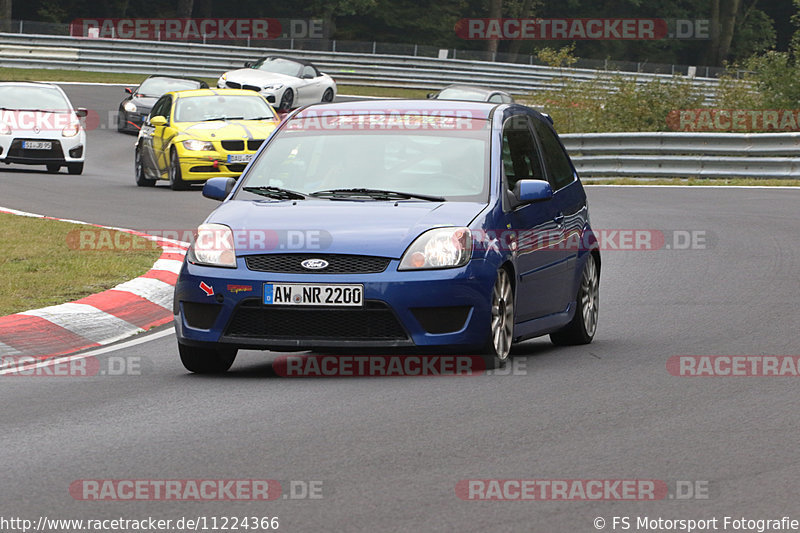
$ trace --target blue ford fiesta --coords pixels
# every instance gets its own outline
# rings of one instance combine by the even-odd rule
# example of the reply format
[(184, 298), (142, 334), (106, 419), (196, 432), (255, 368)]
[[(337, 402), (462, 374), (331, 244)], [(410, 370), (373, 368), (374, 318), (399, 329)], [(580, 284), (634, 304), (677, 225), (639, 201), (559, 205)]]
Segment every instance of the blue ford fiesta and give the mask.
[(338, 103), (308, 106), (291, 114), (264, 144), (239, 179), (213, 178), (205, 184), (203, 195), (223, 202), (198, 229), (175, 289), (174, 312), (180, 356), (186, 369), (200, 373), (224, 372), (232, 365), (238, 349), (311, 349), (352, 347), (479, 351), (506, 361), (513, 342), (548, 334), (555, 345), (591, 343), (597, 324), (600, 253), (590, 226), (585, 192), (572, 164), (547, 117), (522, 105), (411, 100)]

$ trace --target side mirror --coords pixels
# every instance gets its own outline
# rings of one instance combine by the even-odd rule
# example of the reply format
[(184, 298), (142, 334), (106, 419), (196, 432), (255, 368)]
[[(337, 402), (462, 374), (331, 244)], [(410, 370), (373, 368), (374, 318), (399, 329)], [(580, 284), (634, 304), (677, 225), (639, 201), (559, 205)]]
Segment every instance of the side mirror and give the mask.
[(514, 189), (514, 194), (521, 203), (531, 203), (549, 200), (553, 197), (553, 192), (550, 184), (546, 181), (541, 180), (525, 179), (517, 182)]
[(552, 116), (546, 113), (541, 113), (541, 115), (549, 121), (552, 126), (554, 123)]
[(81, 107), (77, 108), (76, 113), (77, 117), (82, 118), (83, 118), (87, 117), (88, 113), (87, 109), (85, 108), (79, 108)]
[(158, 115), (160, 116), (151, 117), (149, 121), (151, 126), (164, 126), (167, 122), (166, 117)]
[(248, 61), (244, 63), (244, 67), (247, 68), (252, 68), (253, 64), (252, 62)]
[(233, 189), (237, 180), (234, 178), (223, 178), (212, 178), (206, 181), (202, 190), (202, 195), (207, 198), (220, 201), (225, 200)]
[(133, 90), (129, 87), (127, 87), (123, 90), (128, 94), (133, 94)]
[(438, 93), (432, 92), (428, 93), (427, 92), (426, 98), (429, 99), (435, 99), (437, 94)]

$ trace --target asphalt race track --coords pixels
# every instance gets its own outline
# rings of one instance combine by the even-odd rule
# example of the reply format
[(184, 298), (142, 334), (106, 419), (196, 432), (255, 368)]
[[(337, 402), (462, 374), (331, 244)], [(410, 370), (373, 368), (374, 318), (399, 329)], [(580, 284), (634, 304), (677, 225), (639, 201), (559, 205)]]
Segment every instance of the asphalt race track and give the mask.
[[(797, 445), (800, 440), (797, 377), (676, 377), (666, 369), (669, 357), (681, 355), (800, 356), (797, 309), (800, 290), (800, 248), (797, 237), (800, 190), (774, 189), (588, 188), (593, 226), (610, 236), (602, 259), (600, 325), (593, 345), (557, 349), (543, 338), (516, 346), (512, 374), (454, 377), (282, 378), (271, 367), (276, 354), (242, 351), (230, 373), (219, 378), (191, 375), (182, 368), (170, 327), (100, 351), (99, 363), (136, 361), (142, 371), (80, 378), (0, 375), (0, 403), (3, 407), (0, 448), (5, 457), (0, 494), (0, 516), (53, 519), (279, 517), (280, 531), (477, 531), (591, 532), (605, 519), (604, 531), (614, 530), (613, 517), (641, 518), (698, 519), (725, 518), (800, 518)], [(41, 167), (0, 167), (0, 205), (43, 214), (141, 230), (195, 228), (216, 204), (198, 192), (172, 192), (165, 183), (153, 189), (135, 187), (132, 173), (134, 137), (107, 128), (89, 131), (87, 163), (82, 176), (50, 175)], [(280, 479), (284, 495), (268, 502), (79, 501), (70, 494), (70, 484), (83, 479)], [(457, 482), (472, 479), (604, 480), (663, 480), (670, 492), (658, 501), (462, 501), (455, 492)], [(106, 117), (123, 97), (122, 87), (67, 85), (73, 105), (87, 107)], [(660, 250), (615, 250), (614, 230), (657, 230), (667, 238)], [(694, 247), (681, 250), (686, 234), (697, 236)], [(303, 487), (314, 481), (315, 498), (303, 497)]]

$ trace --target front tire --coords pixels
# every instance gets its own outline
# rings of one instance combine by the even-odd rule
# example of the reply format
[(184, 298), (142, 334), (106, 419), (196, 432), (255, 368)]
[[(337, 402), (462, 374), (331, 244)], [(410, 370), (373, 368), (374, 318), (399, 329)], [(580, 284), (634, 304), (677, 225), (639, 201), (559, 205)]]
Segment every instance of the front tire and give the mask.
[(506, 269), (501, 268), (498, 272), (496, 281), (493, 288), (491, 298), (491, 328), (489, 341), (486, 351), (488, 355), (493, 356), (503, 365), (508, 359), (513, 341), (514, 317), (514, 295), (510, 275)]
[(226, 372), (232, 366), (237, 354), (237, 349), (233, 348), (216, 349), (208, 348), (200, 348), (178, 343), (179, 352), (181, 361), (185, 368), (191, 372), (199, 374), (218, 374)]
[(332, 88), (327, 88), (323, 94), (321, 102), (332, 102), (334, 98), (334, 93)]
[(288, 111), (291, 109), (294, 102), (294, 94), (292, 89), (287, 88), (282, 95), (279, 107), (279, 110)]
[(84, 165), (83, 161), (79, 163), (68, 163), (67, 165), (68, 173), (71, 175), (78, 175), (82, 174), (84, 166)]
[(60, 165), (56, 164), (47, 164), (46, 166), (48, 174), (49, 173), (58, 173), (60, 169)]
[(550, 334), (551, 342), (556, 345), (581, 345), (591, 343), (596, 331), (599, 308), (599, 272), (594, 255), (590, 253), (584, 266), (580, 285), (576, 299), (577, 305), (573, 319), (565, 327), (558, 331)]
[(117, 122), (117, 128), (118, 132), (127, 132), (127, 117), (124, 111), (121, 108), (118, 113)]
[(171, 152), (170, 163), (168, 171), (171, 188), (176, 191), (188, 189), (189, 185), (182, 179), (182, 175), (179, 158), (174, 148)]
[(148, 178), (146, 176), (141, 159), (141, 155), (140, 150), (136, 149), (135, 152), (135, 159), (134, 163), (135, 169), (134, 168), (136, 185), (142, 187), (151, 187), (155, 186), (156, 181)]

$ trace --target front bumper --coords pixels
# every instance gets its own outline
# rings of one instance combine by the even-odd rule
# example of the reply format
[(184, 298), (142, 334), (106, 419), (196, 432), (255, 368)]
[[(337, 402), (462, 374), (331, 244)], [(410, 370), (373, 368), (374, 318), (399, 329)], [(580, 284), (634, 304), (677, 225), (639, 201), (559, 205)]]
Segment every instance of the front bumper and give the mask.
[[(73, 137), (59, 138), (53, 138), (17, 136), (0, 136), (0, 162), (33, 165), (62, 164), (83, 162), (85, 158), (85, 136), (81, 134)], [(51, 150), (36, 150), (26, 149), (21, 146), (24, 141), (45, 141), (51, 143)]]
[[(181, 165), (182, 179), (185, 181), (205, 181), (211, 178), (218, 177), (229, 177), (238, 178), (249, 162), (228, 162), (228, 153), (216, 151), (190, 151), (185, 149), (178, 152), (178, 157)], [(250, 152), (243, 151), (236, 154), (254, 154), (254, 151)]]
[[(498, 267), (483, 260), (473, 260), (465, 267), (456, 269), (397, 272), (398, 260), (392, 260), (385, 272), (370, 274), (283, 274), (249, 271), (240, 256), (237, 270), (200, 266), (185, 262), (176, 285), (174, 307), (176, 332), (179, 342), (189, 345), (223, 344), (249, 349), (358, 347), (479, 348), (485, 344), (490, 331), (490, 297)], [(280, 306), (263, 304), (263, 285), (269, 282), (364, 284), (364, 308)], [(208, 287), (213, 287), (213, 295), (207, 295)]]

